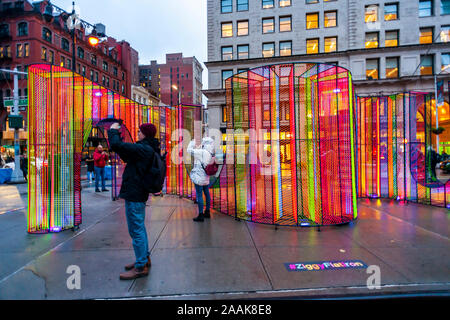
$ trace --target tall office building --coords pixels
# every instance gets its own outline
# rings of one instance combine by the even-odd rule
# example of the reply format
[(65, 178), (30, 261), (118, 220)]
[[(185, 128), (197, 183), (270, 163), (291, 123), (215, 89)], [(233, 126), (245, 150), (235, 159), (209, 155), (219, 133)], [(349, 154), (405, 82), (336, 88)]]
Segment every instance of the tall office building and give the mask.
[(426, 91), (434, 91), (434, 75), (437, 74), (437, 80), (445, 80), (445, 96), (448, 104), (447, 83), (450, 77), (450, 0), (394, 0), (390, 1), (374, 0), (207, 0), (208, 26), (208, 60), (205, 64), (208, 70), (209, 89), (203, 91), (208, 99), (208, 128), (225, 128), (226, 116), (224, 112), (225, 100), (224, 80), (232, 75), (248, 69), (264, 65), (291, 62), (321, 62), (337, 64), (350, 70), (352, 74), (356, 93), (361, 95), (386, 94), (411, 90)]
[(155, 61), (151, 61), (149, 65), (140, 65), (139, 70), (140, 84), (160, 99), (162, 103), (169, 105), (176, 105), (180, 102), (184, 104), (202, 104), (202, 75), (203, 69), (198, 61), (195, 57), (183, 57), (183, 53), (176, 53), (172, 54), (166, 54), (166, 64), (159, 64)]

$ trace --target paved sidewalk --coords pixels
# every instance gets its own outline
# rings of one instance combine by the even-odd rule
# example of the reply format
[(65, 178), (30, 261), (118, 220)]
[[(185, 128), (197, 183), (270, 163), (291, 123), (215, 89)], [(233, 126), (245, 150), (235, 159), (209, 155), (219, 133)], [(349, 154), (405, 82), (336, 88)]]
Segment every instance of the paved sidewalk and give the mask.
[[(336, 295), (340, 296), (359, 295), (438, 292), (445, 295), (450, 294), (449, 214), (447, 209), (377, 200), (359, 200), (359, 218), (354, 224), (335, 227), (309, 228), (279, 227), (237, 221), (230, 217), (214, 212), (211, 219), (201, 223), (193, 223), (196, 207), (193, 202), (174, 196), (152, 198), (147, 209), (146, 222), (153, 266), (148, 277), (130, 281), (118, 280), (124, 265), (135, 259), (127, 229), (123, 200), (111, 202), (109, 193), (95, 193), (92, 187), (83, 189), (83, 223), (78, 231), (65, 231), (57, 234), (31, 235), (26, 233), (26, 209), (0, 214), (0, 299), (54, 299), (139, 298), (174, 299), (284, 298)], [(366, 285), (369, 276), (364, 269), (352, 269), (288, 272), (283, 263), (291, 262), (341, 261), (358, 259), (368, 265), (378, 265), (381, 271), (381, 289), (369, 290)], [(71, 264), (81, 268), (81, 290), (68, 290), (66, 283), (69, 276), (66, 271)]]

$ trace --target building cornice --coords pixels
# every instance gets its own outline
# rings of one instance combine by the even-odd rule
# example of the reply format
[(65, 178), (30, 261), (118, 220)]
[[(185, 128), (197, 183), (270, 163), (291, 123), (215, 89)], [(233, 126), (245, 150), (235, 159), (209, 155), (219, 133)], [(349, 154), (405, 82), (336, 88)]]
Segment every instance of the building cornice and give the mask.
[(332, 59), (347, 57), (355, 55), (365, 54), (396, 53), (406, 51), (417, 50), (430, 51), (433, 49), (439, 49), (446, 48), (450, 49), (450, 42), (436, 42), (438, 43), (426, 44), (419, 44), (407, 45), (392, 47), (367, 48), (354, 49), (329, 53), (308, 54), (285, 56), (278, 56), (267, 58), (262, 57), (246, 59), (219, 61), (209, 61), (204, 63), (207, 68), (212, 67), (219, 67), (225, 65), (229, 66), (247, 64), (264, 64), (262, 65), (287, 62), (297, 61), (316, 60), (321, 58)]

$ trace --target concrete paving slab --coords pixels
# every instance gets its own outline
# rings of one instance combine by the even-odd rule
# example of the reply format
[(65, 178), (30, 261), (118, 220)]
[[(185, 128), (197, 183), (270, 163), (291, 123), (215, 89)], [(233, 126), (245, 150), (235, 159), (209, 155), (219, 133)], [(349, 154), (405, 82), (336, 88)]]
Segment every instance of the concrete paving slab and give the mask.
[[(119, 273), (123, 271), (123, 266), (133, 260), (134, 254), (132, 250), (123, 250), (113, 249), (115, 250), (90, 251), (86, 250), (80, 251), (52, 251), (36, 260), (26, 268), (32, 270), (34, 275), (45, 281), (40, 285), (45, 289), (46, 299), (89, 299), (103, 297), (112, 297), (118, 295), (126, 295), (132, 283), (119, 281)], [(70, 290), (67, 285), (67, 280), (72, 274), (67, 273), (67, 268), (72, 265), (79, 266), (81, 273), (80, 290), (76, 289)], [(6, 290), (16, 283), (23, 290), (28, 290), (28, 282), (20, 282), (22, 271), (11, 277), (6, 281), (0, 284), (0, 291)]]
[(274, 226), (250, 223), (247, 223), (250, 232), (257, 247), (302, 247), (319, 246), (343, 248), (351, 247), (354, 245), (342, 231), (345, 228), (350, 228), (349, 226), (331, 227), (320, 228), (320, 233), (317, 228), (278, 227), (276, 230)]
[(275, 290), (313, 288), (327, 287), (360, 286), (366, 286), (367, 280), (370, 275), (366, 273), (366, 269), (351, 269), (308, 271), (287, 271), (283, 263), (300, 262), (339, 261), (359, 260), (363, 262), (368, 266), (373, 265), (379, 266), (381, 271), (381, 284), (402, 283), (408, 283), (409, 280), (400, 273), (380, 259), (363, 248), (359, 247), (348, 248), (342, 253), (340, 249), (327, 247), (303, 247), (282, 249), (270, 247), (258, 248), (265, 268), (270, 276), (273, 286)]
[(187, 208), (177, 208), (173, 214), (171, 219), (162, 233), (156, 248), (200, 248), (215, 247), (219, 248), (228, 247), (253, 247), (253, 243), (248, 231), (244, 223), (240, 223), (229, 217), (221, 216), (214, 216), (210, 219), (207, 219), (203, 222), (194, 222), (192, 214), (194, 211)]
[(449, 227), (450, 217), (450, 210), (446, 208), (436, 207), (427, 205), (411, 203), (412, 202), (405, 203), (392, 200), (376, 199), (362, 199), (358, 201), (359, 210), (364, 210), (364, 208), (370, 208), (377, 211), (379, 213), (387, 214), (402, 220), (403, 221), (442, 235), (450, 238), (450, 231)]
[(208, 293), (217, 292), (240, 291), (266, 290), (272, 289), (259, 259), (258, 254), (254, 248), (200, 248), (178, 249), (162, 249), (156, 248), (151, 256), (153, 265), (147, 278), (137, 279), (131, 290), (132, 295), (163, 295), (193, 293)]
[[(8, 281), (4, 283), (0, 283), (0, 300), (9, 300), (13, 299), (22, 300), (41, 300), (47, 298), (45, 284), (45, 279), (38, 276), (36, 276), (32, 270), (26, 269), (21, 270)], [(26, 284), (26, 287), (23, 285)]]
[(390, 265), (407, 277), (412, 283), (434, 283), (445, 282), (450, 283), (450, 252), (448, 248), (435, 247), (431, 248), (417, 247), (401, 247), (396, 248), (370, 248), (371, 252), (384, 261), (388, 261)]

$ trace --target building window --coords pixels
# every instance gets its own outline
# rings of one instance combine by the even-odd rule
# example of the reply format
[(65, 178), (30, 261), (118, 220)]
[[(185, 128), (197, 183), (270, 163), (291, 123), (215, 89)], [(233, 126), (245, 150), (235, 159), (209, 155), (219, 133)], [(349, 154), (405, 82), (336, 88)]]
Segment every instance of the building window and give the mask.
[(386, 31), (385, 36), (385, 47), (394, 47), (399, 45), (399, 31), (397, 30), (393, 30), (389, 31)]
[(108, 70), (108, 63), (105, 61), (103, 61), (103, 65), (102, 66), (103, 70), (107, 72)]
[(434, 71), (433, 65), (434, 57), (433, 55), (421, 55), (420, 71), (420, 75), (433, 75)]
[(222, 38), (228, 37), (232, 37), (233, 35), (233, 31), (232, 22), (224, 22), (226, 23), (222, 23), (221, 28), (221, 32)]
[(428, 17), (433, 15), (433, 0), (420, 0), (419, 3), (419, 17)]
[(25, 22), (20, 22), (18, 25), (18, 36), (27, 36), (28, 34), (28, 24)]
[(248, 6), (248, 0), (238, 0), (236, 1), (237, 7), (237, 11), (248, 11), (249, 7)]
[(425, 28), (420, 28), (420, 36), (419, 43), (422, 44), (428, 44), (433, 43), (434, 35), (434, 31), (432, 27), (429, 27)]
[[(118, 68), (114, 66), (113, 69), (113, 75), (117, 77), (118, 75)], [(151, 78), (150, 79), (151, 81)]]
[(246, 68), (241, 68), (243, 69), (238, 69), (237, 72), (238, 74), (244, 72), (246, 72), (250, 69)]
[(441, 32), (440, 34), (441, 42), (450, 42), (450, 26), (441, 26)]
[(367, 80), (371, 80), (378, 79), (379, 77), (379, 59), (367, 59), (366, 62), (366, 78)]
[(247, 36), (249, 33), (249, 24), (248, 20), (244, 20), (246, 21), (238, 21), (237, 24), (237, 35), (240, 36)]
[(337, 37), (325, 37), (324, 40), (324, 51), (327, 53), (332, 52), (336, 52), (337, 50)]
[(5, 49), (4, 47), (6, 57), (10, 58), (12, 57), (11, 54), (11, 48), (8, 44), (6, 47), (5, 45)]
[(96, 66), (97, 64), (97, 59), (96, 55), (92, 54), (91, 55), (91, 64)]
[(279, 24), (280, 32), (285, 32), (292, 31), (292, 17), (290, 16), (284, 16), (279, 18)]
[(399, 58), (397, 57), (388, 57), (390, 58), (386, 58), (386, 68), (385, 72), (386, 74), (386, 78), (398, 78), (399, 74)]
[(222, 88), (225, 88), (225, 80), (233, 75), (233, 70), (222, 70)]
[(0, 27), (0, 37), (10, 36), (9, 35), (9, 25), (7, 24), (1, 24)]
[(83, 76), (84, 78), (86, 75), (86, 67), (84, 66), (82, 66), (82, 72), (81, 73)]
[(248, 59), (249, 57), (249, 45), (238, 45), (237, 48), (238, 59)]
[(79, 48), (78, 46), (77, 51), (78, 58), (83, 59), (84, 59), (84, 51), (80, 46)]
[(66, 67), (67, 69), (71, 69), (72, 68), (71, 64), (71, 60), (69, 59), (67, 59), (66, 62)]
[(29, 57), (30, 50), (29, 48), (29, 44), (27, 43), (25, 43), (24, 46), (24, 57)]
[(16, 54), (17, 58), (22, 58), (23, 56), (23, 44), (17, 44), (16, 49)]
[(262, 0), (262, 6), (264, 9), (269, 8), (273, 8), (274, 6), (274, 0)]
[(269, 42), (271, 43), (263, 43), (262, 52), (262, 54), (264, 58), (273, 57), (275, 52), (275, 43), (273, 42)]
[(225, 46), (227, 47), (222, 47), (222, 61), (233, 60), (233, 47), (231, 46)]
[(90, 80), (93, 81), (94, 79), (94, 72), (92, 69), (90, 72)]
[(315, 29), (319, 28), (319, 13), (307, 13), (306, 16), (306, 29)]
[(42, 36), (43, 40), (47, 41), (51, 43), (52, 41), (52, 32), (47, 28), (43, 27), (42, 32)]
[(318, 0), (306, 0), (306, 4), (312, 4), (317, 3), (320, 1)]
[(450, 14), (450, 0), (441, 0), (441, 15), (446, 15)]
[(221, 0), (221, 13), (231, 13), (232, 11), (232, 0)]
[(279, 55), (282, 56), (288, 56), (292, 55), (292, 41), (280, 41), (279, 46)]
[(284, 7), (291, 6), (291, 0), (279, 0), (279, 7)]
[(313, 39), (307, 39), (306, 42), (306, 53), (309, 54), (315, 54), (319, 53), (319, 39), (317, 38)]
[(41, 49), (41, 59), (45, 61), (47, 61), (47, 48), (43, 47)]
[(97, 84), (99, 80), (99, 76), (98, 72), (95, 72), (95, 81)]
[(365, 22), (368, 23), (372, 23), (378, 21), (378, 5), (369, 5), (365, 7)]
[(274, 26), (274, 19), (273, 17), (271, 18), (263, 18), (262, 21), (263, 33), (273, 33), (275, 29)]
[(324, 13), (324, 26), (325, 28), (336, 27), (337, 25), (337, 11), (328, 11)]
[(441, 53), (441, 72), (449, 73), (450, 71), (450, 53)]
[(378, 42), (379, 36), (378, 32), (372, 32), (370, 33), (366, 33), (365, 40), (365, 48), (377, 48), (379, 45), (379, 40)]
[(61, 40), (61, 45), (62, 49), (68, 52), (70, 51), (69, 41), (67, 39), (63, 38)]
[(398, 3), (392, 3), (390, 4), (385, 4), (384, 9), (384, 19), (385, 21), (398, 20)]

